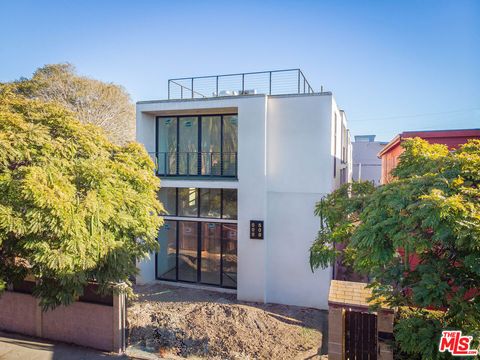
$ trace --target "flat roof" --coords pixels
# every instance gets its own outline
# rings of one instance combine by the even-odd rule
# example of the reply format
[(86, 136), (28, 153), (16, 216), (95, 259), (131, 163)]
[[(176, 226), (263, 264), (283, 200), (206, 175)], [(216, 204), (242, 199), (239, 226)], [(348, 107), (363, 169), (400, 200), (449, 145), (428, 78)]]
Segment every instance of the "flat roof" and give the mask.
[(332, 92), (328, 91), (326, 92), (315, 93), (295, 94), (282, 94), (278, 95), (258, 94), (245, 94), (239, 95), (219, 96), (215, 97), (195, 98), (173, 99), (165, 99), (153, 100), (137, 101), (136, 104), (138, 105), (142, 104), (163, 103), (191, 102), (204, 101), (209, 101), (226, 100), (247, 98), (264, 97), (272, 97), (276, 98), (289, 97), (319, 96), (332, 96)]

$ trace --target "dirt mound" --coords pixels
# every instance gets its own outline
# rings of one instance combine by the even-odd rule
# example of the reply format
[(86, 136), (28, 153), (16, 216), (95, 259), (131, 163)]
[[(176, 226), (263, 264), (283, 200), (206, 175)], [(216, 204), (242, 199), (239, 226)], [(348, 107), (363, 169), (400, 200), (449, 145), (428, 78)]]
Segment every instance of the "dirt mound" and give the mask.
[(131, 304), (128, 310), (128, 317), (130, 332), (130, 342), (142, 344), (152, 351), (166, 358), (185, 357), (193, 358), (226, 359), (320, 359), (320, 353), (325, 353), (326, 339), (322, 338), (322, 333), (326, 333), (327, 323), (327, 312), (314, 309), (280, 305), (238, 302), (234, 295), (202, 290), (158, 285), (135, 287), (140, 299)]

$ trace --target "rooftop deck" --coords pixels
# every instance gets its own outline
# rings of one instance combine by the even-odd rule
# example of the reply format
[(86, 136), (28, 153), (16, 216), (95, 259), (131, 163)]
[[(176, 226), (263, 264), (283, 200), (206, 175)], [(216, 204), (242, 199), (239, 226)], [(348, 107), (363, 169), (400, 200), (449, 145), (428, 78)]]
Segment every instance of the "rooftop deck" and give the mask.
[(292, 94), (310, 94), (315, 92), (301, 70), (299, 69), (289, 69), (285, 70), (277, 70), (257, 72), (194, 77), (171, 79), (168, 80), (168, 99), (185, 99), (204, 98), (261, 94), (275, 95)]

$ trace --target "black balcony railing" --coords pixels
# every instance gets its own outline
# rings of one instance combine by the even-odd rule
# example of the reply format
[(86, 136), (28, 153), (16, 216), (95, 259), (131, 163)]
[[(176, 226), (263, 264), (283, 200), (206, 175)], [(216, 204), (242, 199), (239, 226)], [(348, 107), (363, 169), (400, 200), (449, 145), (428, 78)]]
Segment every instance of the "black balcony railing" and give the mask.
[(237, 152), (158, 152), (149, 154), (154, 161), (157, 175), (160, 176), (212, 177), (228, 177), (237, 178)]
[[(184, 78), (170, 79), (168, 82), (168, 99), (186, 99), (216, 97), (242, 95), (265, 94), (271, 95), (292, 94), (305, 94), (314, 93), (313, 89), (300, 69), (290, 69), (286, 70), (278, 70), (258, 72), (205, 76)], [(323, 93), (323, 86), (321, 90)]]

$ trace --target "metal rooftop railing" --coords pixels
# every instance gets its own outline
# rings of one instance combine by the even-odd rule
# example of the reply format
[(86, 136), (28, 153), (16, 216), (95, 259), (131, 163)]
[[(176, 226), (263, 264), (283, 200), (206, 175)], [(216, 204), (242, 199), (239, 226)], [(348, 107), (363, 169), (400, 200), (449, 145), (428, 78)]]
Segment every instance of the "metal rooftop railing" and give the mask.
[(195, 77), (172, 79), (168, 79), (168, 99), (184, 99), (205, 98), (227, 96), (262, 94), (274, 95), (289, 94), (301, 94), (314, 93), (313, 89), (300, 69), (289, 69), (285, 70), (278, 70), (258, 72), (231, 74)]

